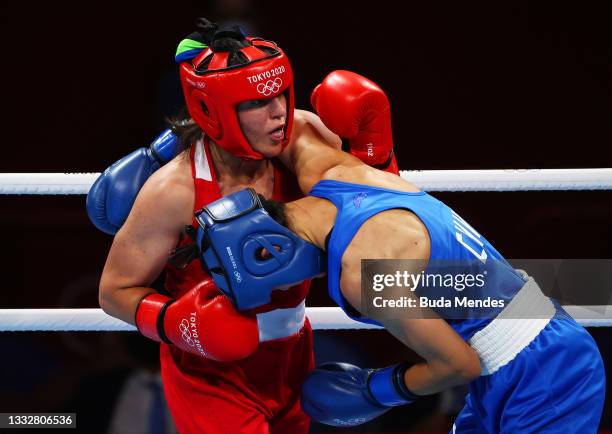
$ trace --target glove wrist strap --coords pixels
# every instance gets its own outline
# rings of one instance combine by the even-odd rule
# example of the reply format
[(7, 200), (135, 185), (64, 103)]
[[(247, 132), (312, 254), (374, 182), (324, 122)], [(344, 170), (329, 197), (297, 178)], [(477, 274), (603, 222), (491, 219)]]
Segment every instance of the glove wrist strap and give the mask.
[(368, 388), (375, 401), (384, 406), (390, 407), (408, 404), (416, 400), (419, 397), (409, 390), (404, 381), (404, 374), (411, 364), (404, 363), (373, 371), (368, 380)]
[(171, 342), (166, 335), (164, 329), (164, 320), (166, 309), (174, 300), (169, 297), (156, 293), (151, 293), (144, 296), (137, 306), (135, 317), (135, 323), (140, 333), (149, 338), (158, 342), (163, 342), (170, 344)]

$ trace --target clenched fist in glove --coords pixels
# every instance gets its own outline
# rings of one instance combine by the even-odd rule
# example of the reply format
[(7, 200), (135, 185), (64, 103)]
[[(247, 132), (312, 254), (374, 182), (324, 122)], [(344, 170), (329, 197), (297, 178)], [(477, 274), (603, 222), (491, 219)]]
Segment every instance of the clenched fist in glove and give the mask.
[(370, 80), (358, 74), (349, 71), (339, 70), (331, 73), (312, 91), (311, 102), (315, 110), (325, 125), (333, 132), (349, 141), (349, 152), (369, 165), (395, 174), (399, 173), (393, 150), (390, 107), (387, 96), (381, 88)]
[(182, 148), (179, 138), (169, 129), (163, 132), (148, 148), (141, 148), (120, 159), (105, 170), (96, 180), (90, 189), (87, 196), (87, 211), (90, 219), (98, 229), (106, 233), (113, 235), (120, 229), (130, 212), (137, 195), (144, 184), (152, 174), (178, 154)]
[(417, 397), (406, 387), (403, 376), (408, 366), (404, 364), (397, 365), (381, 369), (363, 369), (347, 363), (327, 363), (318, 367), (310, 373), (303, 384), (301, 405), (304, 411), (315, 420), (321, 423), (334, 426), (353, 426), (365, 423), (385, 413), (392, 407), (412, 403)]
[(184, 351), (219, 361), (230, 361), (237, 360), (250, 356), (257, 349), (259, 342), (259, 333), (256, 315), (245, 315), (237, 311), (229, 300), (215, 285), (212, 278), (207, 278), (176, 300), (156, 292), (146, 295), (140, 302), (136, 311), (136, 324), (140, 332), (151, 339), (175, 345)]

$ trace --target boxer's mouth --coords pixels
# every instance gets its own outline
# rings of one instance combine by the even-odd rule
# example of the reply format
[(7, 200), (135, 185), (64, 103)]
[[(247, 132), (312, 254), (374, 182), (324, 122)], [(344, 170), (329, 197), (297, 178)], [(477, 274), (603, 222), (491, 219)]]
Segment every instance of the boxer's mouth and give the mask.
[(273, 141), (279, 142), (283, 140), (285, 135), (284, 129), (285, 125), (283, 124), (269, 132), (269, 135)]

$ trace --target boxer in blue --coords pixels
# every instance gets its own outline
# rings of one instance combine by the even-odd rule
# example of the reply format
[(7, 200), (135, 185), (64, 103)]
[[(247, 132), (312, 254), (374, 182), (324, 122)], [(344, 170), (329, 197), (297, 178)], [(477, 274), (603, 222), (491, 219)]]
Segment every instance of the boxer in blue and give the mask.
[[(447, 260), (469, 264), (473, 272), (488, 271), (490, 296), (506, 301), (492, 316), (481, 316), (473, 307), (459, 319), (448, 319), (438, 310), (439, 318), (428, 312), (428, 319), (400, 318), (380, 321), (390, 333), (422, 356), (424, 362), (410, 366), (404, 363), (381, 369), (364, 369), (344, 363), (332, 363), (320, 366), (309, 375), (303, 386), (302, 405), (306, 412), (317, 421), (334, 426), (352, 426), (371, 420), (395, 406), (409, 404), (422, 395), (432, 394), (455, 385), (469, 383), (469, 391), (464, 408), (455, 421), (452, 433), (596, 433), (604, 403), (605, 375), (600, 354), (591, 336), (554, 301), (543, 295), (536, 283), (513, 269), (493, 246), (453, 210), (405, 180), (366, 165), (352, 155), (331, 148), (311, 129), (308, 145), (289, 148), (281, 157), (286, 165), (294, 170), (303, 191), (310, 193), (305, 198), (284, 204), (268, 201), (264, 204), (270, 214), (304, 240), (326, 251), (328, 256), (328, 285), (330, 296), (350, 316), (359, 321), (376, 322), (361, 313), (361, 259), (415, 259), (413, 273), (434, 272), (436, 261)], [(203, 248), (210, 257), (210, 248), (224, 251), (223, 241), (209, 239)], [(263, 242), (260, 260), (276, 261), (275, 255), (268, 253)], [(539, 315), (517, 320), (527, 308)], [(234, 198), (229, 196), (220, 200), (232, 208)], [(218, 260), (213, 265), (221, 273)]]

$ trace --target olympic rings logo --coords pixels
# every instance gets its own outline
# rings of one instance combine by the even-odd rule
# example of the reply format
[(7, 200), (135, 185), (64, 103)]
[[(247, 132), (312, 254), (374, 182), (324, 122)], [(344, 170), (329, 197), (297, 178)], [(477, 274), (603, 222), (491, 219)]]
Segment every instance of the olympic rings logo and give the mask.
[(195, 346), (189, 327), (189, 322), (187, 319), (183, 319), (180, 324), (179, 326), (179, 330), (181, 333), (182, 338), (189, 346), (193, 347)]
[(261, 83), (257, 85), (257, 91), (263, 95), (268, 96), (279, 91), (279, 90), (282, 85), (282, 78), (278, 77), (273, 80), (268, 80), (265, 84)]

